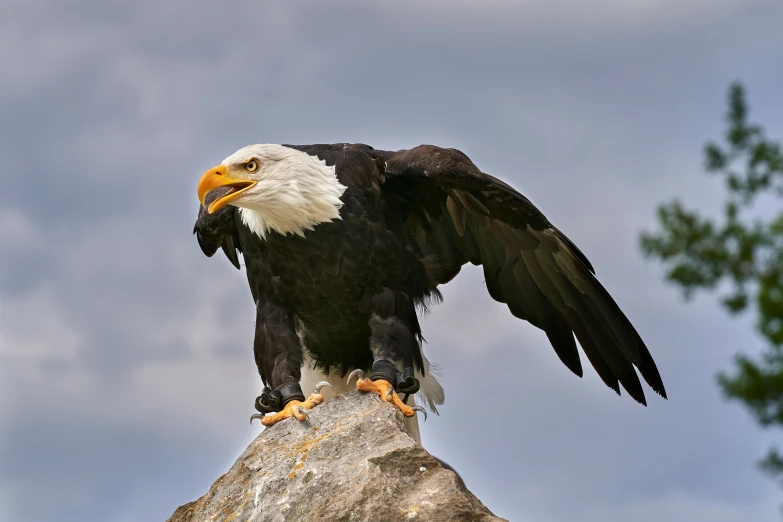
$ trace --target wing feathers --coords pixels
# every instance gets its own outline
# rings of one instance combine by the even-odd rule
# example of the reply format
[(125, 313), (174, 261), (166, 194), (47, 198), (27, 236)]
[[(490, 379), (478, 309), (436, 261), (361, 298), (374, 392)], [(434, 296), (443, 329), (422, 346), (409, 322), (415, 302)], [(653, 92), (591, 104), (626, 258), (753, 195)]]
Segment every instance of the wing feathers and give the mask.
[(224, 238), (221, 249), (232, 264), (236, 269), (241, 269), (241, 266), (238, 257), (237, 253), (238, 249), (234, 241), (233, 237), (228, 236)]
[(469, 192), (459, 191), (452, 191), (468, 211), (487, 216), (489, 216), (490, 212), (485, 205)]
[[(193, 231), (197, 238), (198, 243), (202, 251), (207, 257), (212, 257), (217, 251), (219, 247), (233, 265), (240, 270), (238, 254), (241, 250), (235, 219), (236, 207), (227, 206), (212, 214), (208, 213), (204, 207), (200, 205), (198, 216)], [(229, 188), (220, 188), (207, 195), (205, 203), (208, 205), (218, 197), (228, 192)]]
[(634, 333), (630, 324), (625, 316), (603, 287), (590, 272), (586, 271), (584, 267), (577, 259), (562, 250), (556, 254), (549, 257), (573, 286), (596, 303), (594, 307), (601, 322), (611, 328), (612, 337), (622, 349), (627, 357), (635, 364), (640, 364), (641, 360)]
[(515, 263), (513, 268), (516, 284), (511, 286), (514, 290), (515, 302), (524, 304), (521, 309), (535, 312), (531, 315), (527, 312), (528, 317), (515, 314), (519, 317), (527, 320), (545, 332), (552, 345), (561, 361), (575, 374), (582, 378), (583, 373), (578, 351), (572, 331), (561, 312), (556, 309), (536, 285), (521, 259)]
[[(573, 331), (580, 330), (578, 338), (583, 346), (585, 342), (596, 349), (597, 354), (587, 354), (592, 363), (600, 355), (601, 360), (606, 364), (615, 378), (619, 381), (632, 397), (641, 403), (646, 404), (643, 392), (630, 360), (625, 355), (626, 351), (603, 314), (589, 294), (579, 289), (567, 273), (560, 270), (551, 253), (539, 249), (533, 252), (523, 252), (523, 257), (534, 279), (541, 289), (553, 302), (556, 308), (569, 318), (569, 325)], [(571, 312), (575, 312), (580, 321), (577, 325)]]
[(620, 396), (620, 389), (618, 380), (589, 334), (582, 321), (576, 313), (570, 310), (566, 315), (569, 325), (573, 330), (583, 350), (602, 381)]
[(465, 232), (465, 224), (466, 210), (464, 206), (456, 202), (451, 196), (447, 196), (446, 204), (449, 214), (459, 236), (464, 236)]
[(384, 189), (397, 209), (407, 217), (418, 246), (424, 254), (437, 256), (444, 266), (444, 272), (453, 277), (464, 262), (483, 265), (486, 287), (492, 298), (507, 305), (512, 314), (543, 330), (562, 362), (578, 376), (583, 374), (575, 337), (603, 382), (619, 394), (621, 384), (636, 401), (647, 404), (636, 368), (655, 392), (666, 397), (662, 381), (651, 356), (638, 334), (616, 303), (595, 277), (592, 265), (576, 245), (548, 221), (530, 201), (504, 182), (480, 172), (465, 155), (457, 151), (429, 146), (421, 147), (388, 155)]
[(638, 366), (643, 378), (654, 391), (664, 398), (667, 398), (667, 396), (663, 382), (656, 365), (650, 353), (638, 333), (634, 330), (639, 348), (641, 357), (641, 362)]

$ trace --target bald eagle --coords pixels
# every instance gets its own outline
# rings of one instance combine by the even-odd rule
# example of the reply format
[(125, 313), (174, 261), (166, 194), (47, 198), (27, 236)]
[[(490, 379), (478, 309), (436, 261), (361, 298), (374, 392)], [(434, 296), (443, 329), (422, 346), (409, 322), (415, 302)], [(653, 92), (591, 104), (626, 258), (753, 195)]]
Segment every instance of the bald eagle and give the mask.
[[(266, 426), (291, 416), (305, 421), (308, 410), (324, 400), (322, 376), (359, 376), (355, 387), (393, 403), (407, 418), (424, 409), (408, 405), (408, 395), (417, 393), (432, 410), (443, 401), (443, 392), (422, 352), (422, 333), (417, 314), (440, 299), (438, 287), (452, 280), (466, 262), (482, 266), (489, 296), (507, 305), (511, 313), (544, 331), (560, 360), (576, 375), (583, 376), (575, 336), (602, 381), (619, 395), (621, 385), (636, 402), (647, 404), (635, 367), (653, 390), (665, 398), (664, 386), (650, 352), (628, 319), (597, 279), (588, 258), (524, 196), (505, 183), (481, 171), (459, 150), (426, 145), (394, 152), (377, 150), (362, 144), (308, 145), (303, 146), (259, 144), (242, 148), (203, 174), (197, 186), (201, 206), (194, 232), (203, 252), (210, 257), (220, 248), (239, 269), (238, 251), (242, 253), (257, 314), (253, 347), (257, 368), (265, 388), (254, 404)], [(302, 391), (302, 382), (316, 385), (307, 399)]]

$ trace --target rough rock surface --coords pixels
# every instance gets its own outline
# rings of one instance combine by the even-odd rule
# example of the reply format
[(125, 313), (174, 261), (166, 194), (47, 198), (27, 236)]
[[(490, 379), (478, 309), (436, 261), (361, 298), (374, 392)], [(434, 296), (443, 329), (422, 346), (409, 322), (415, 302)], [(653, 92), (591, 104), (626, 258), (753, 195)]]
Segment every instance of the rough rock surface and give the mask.
[(327, 401), (309, 411), (310, 420), (302, 423), (294, 419), (288, 419), (262, 432), (239, 458), (228, 472), (217, 480), (206, 495), (177, 509), (167, 522), (324, 521), (386, 521), (409, 520), (444, 521), (500, 521), (473, 494), (466, 490), (455, 473), (444, 468), (406, 433), (400, 413), (390, 405), (381, 402), (376, 395), (352, 392)]

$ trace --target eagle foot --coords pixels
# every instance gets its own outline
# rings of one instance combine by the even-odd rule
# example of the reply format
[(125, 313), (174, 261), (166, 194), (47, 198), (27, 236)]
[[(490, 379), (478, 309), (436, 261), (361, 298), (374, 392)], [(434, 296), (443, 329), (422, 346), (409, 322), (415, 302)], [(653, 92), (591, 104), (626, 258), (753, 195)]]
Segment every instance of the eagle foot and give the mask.
[(425, 422), (427, 417), (426, 410), (419, 406), (410, 406), (406, 405), (396, 392), (393, 385), (385, 379), (381, 378), (374, 380), (368, 379), (363, 370), (357, 369), (349, 374), (347, 382), (349, 383), (354, 377), (359, 376), (356, 385), (357, 390), (364, 392), (371, 392), (377, 394), (382, 401), (391, 403), (407, 417), (414, 417), (417, 411), (424, 414)]
[(263, 426), (271, 426), (292, 416), (301, 422), (310, 419), (306, 411), (323, 402), (324, 397), (319, 391), (325, 386), (332, 387), (327, 381), (320, 381), (315, 386), (312, 393), (306, 400), (302, 401), (295, 398), (288, 401), (281, 411), (275, 412), (270, 415), (258, 414), (253, 414), (250, 418), (251, 425), (254, 419), (260, 419)]
[(263, 414), (274, 412), (280, 412), (285, 404), (292, 400), (304, 401), (305, 397), (298, 382), (295, 382), (282, 385), (273, 390), (268, 387), (264, 387), (261, 395), (257, 397), (254, 405), (257, 411)]
[(419, 391), (420, 385), (419, 381), (415, 378), (413, 368), (407, 365), (401, 373), (393, 361), (386, 359), (376, 359), (372, 366), (372, 372), (369, 378), (373, 381), (381, 379), (385, 380), (393, 384), (396, 392), (408, 395), (413, 394)]

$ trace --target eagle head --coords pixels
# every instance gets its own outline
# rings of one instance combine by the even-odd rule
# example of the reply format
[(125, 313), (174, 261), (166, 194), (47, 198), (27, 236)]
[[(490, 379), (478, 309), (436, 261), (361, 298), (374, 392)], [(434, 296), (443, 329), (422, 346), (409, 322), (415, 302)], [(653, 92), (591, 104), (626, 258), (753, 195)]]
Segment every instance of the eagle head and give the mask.
[(281, 145), (259, 144), (244, 147), (228, 157), (219, 165), (208, 170), (203, 174), (198, 184), (198, 198), (204, 206), (206, 194), (220, 187), (228, 187), (228, 191), (210, 203), (206, 210), (211, 214), (229, 204), (239, 207), (244, 223), (264, 239), (269, 231), (287, 234), (304, 235), (304, 230), (312, 230), (318, 224), (340, 218), (339, 210), (343, 204), (341, 197), (346, 189), (337, 178), (334, 166), (327, 166), (324, 161), (299, 150)]

